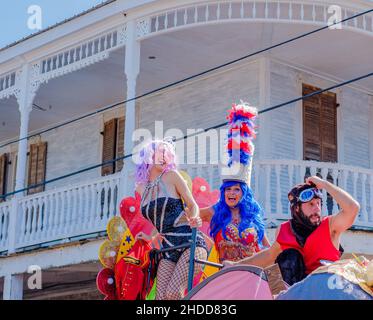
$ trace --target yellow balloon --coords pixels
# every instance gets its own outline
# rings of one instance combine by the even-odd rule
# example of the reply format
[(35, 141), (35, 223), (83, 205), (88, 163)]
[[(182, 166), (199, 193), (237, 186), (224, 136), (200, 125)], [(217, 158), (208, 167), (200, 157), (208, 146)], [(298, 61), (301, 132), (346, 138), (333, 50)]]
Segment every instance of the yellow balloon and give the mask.
[(179, 170), (179, 172), (182, 176), (186, 182), (188, 187), (191, 192), (192, 192), (192, 180), (191, 178), (186, 171), (182, 170)]
[(99, 249), (99, 259), (102, 265), (107, 268), (113, 269), (115, 265), (118, 252), (120, 246), (120, 242), (111, 241), (109, 240), (105, 240), (101, 245)]
[(125, 222), (122, 217), (118, 216), (114, 216), (116, 217), (111, 218), (108, 223), (107, 226), (107, 231), (109, 240), (114, 241), (121, 241), (122, 238), (127, 229), (127, 226)]

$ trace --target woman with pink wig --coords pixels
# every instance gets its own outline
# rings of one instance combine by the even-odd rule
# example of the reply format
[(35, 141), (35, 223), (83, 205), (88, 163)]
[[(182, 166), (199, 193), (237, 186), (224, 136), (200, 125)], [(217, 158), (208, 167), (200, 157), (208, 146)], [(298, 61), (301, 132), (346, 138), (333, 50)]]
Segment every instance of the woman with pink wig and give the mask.
[[(184, 179), (176, 170), (176, 158), (173, 143), (165, 140), (154, 140), (147, 144), (140, 152), (140, 159), (136, 169), (136, 190), (141, 196), (141, 211), (143, 216), (153, 224), (156, 229), (150, 236), (142, 232), (137, 234), (136, 239), (154, 240), (158, 232), (162, 239), (162, 248), (169, 248), (190, 242), (192, 232), (192, 228), (201, 226), (202, 222), (199, 216), (199, 209)], [(158, 266), (156, 300), (175, 300), (183, 298), (188, 282), (188, 273), (190, 249), (186, 248), (164, 252)], [(207, 256), (207, 248), (202, 233), (198, 230), (197, 235), (195, 258), (206, 260)], [(197, 275), (201, 269), (201, 265), (196, 264), (194, 274)]]

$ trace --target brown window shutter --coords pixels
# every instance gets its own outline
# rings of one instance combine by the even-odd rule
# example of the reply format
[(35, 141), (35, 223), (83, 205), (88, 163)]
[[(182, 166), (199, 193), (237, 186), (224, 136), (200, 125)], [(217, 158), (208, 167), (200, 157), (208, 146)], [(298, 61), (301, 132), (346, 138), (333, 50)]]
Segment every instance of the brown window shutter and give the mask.
[[(311, 160), (327, 162), (337, 162), (337, 119), (336, 98), (336, 94), (329, 92), (321, 94), (319, 94), (303, 100), (303, 127), (304, 155), (304, 160)], [(303, 96), (321, 89), (315, 87), (303, 84)]]
[(322, 140), (321, 149), (322, 161), (327, 162), (337, 162), (337, 113), (336, 94), (329, 92), (321, 95), (321, 132)]
[[(321, 113), (319, 100), (319, 96), (317, 95), (308, 98), (303, 100), (303, 128), (304, 160), (310, 160), (321, 161), (321, 153), (320, 130), (320, 123)], [(311, 87), (303, 84), (303, 95), (309, 94), (317, 90), (317, 88)]]
[[(4, 154), (0, 156), (0, 195), (4, 195), (6, 192), (6, 188), (7, 170), (7, 161), (8, 159), (7, 154)], [(0, 197), (0, 202), (5, 201), (5, 199), (1, 198)]]
[[(28, 186), (30, 186), (36, 184), (37, 161), (38, 150), (37, 145), (38, 144), (30, 144), (30, 149), (28, 161)], [(33, 187), (32, 189), (28, 189), (27, 194), (31, 194), (35, 193), (35, 189)]]
[[(28, 176), (28, 186), (41, 183), (45, 181), (46, 169), (47, 146), (47, 142), (39, 142), (41, 143), (31, 144), (30, 147), (29, 159)], [(28, 189), (28, 194), (34, 194), (45, 190), (45, 185), (41, 185), (34, 188)]]
[[(103, 138), (103, 143), (102, 162), (106, 162), (115, 158), (116, 148), (116, 137), (117, 119), (113, 119), (104, 123), (104, 127)], [(115, 167), (114, 163), (108, 163), (110, 164), (103, 165), (101, 171), (101, 175), (103, 176), (115, 173)]]
[[(117, 119), (117, 135), (116, 154), (116, 158), (124, 156), (124, 137), (125, 121), (125, 117), (121, 117)], [(123, 167), (123, 160), (120, 160), (116, 162), (115, 172), (120, 172)]]
[[(38, 155), (37, 168), (36, 179), (36, 183), (41, 183), (45, 182), (46, 174), (47, 154), (47, 142), (43, 142), (38, 144)], [(45, 185), (42, 185), (36, 188), (37, 192), (41, 192), (45, 190)]]

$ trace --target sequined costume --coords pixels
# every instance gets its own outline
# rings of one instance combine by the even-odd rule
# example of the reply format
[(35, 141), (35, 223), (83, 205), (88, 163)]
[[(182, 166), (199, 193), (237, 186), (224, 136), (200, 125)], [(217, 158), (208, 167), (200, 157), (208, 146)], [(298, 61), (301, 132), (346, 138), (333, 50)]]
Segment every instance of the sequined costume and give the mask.
[(231, 222), (227, 226), (225, 232), (225, 239), (223, 236), (223, 231), (220, 231), (215, 238), (215, 244), (217, 248), (219, 255), (219, 259), (222, 263), (224, 260), (237, 261), (250, 256), (260, 251), (257, 238), (257, 233), (254, 227), (250, 227), (243, 230), (239, 233), (239, 227), (238, 223)]

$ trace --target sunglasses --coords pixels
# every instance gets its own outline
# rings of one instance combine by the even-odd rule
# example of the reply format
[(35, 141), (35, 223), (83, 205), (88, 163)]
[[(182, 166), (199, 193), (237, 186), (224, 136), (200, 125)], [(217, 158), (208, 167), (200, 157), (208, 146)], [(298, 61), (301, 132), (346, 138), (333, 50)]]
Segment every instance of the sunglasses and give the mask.
[(308, 202), (312, 200), (315, 197), (322, 198), (322, 194), (321, 190), (315, 188), (312, 188), (304, 190), (299, 194), (298, 199), (299, 201), (305, 203), (303, 202)]

